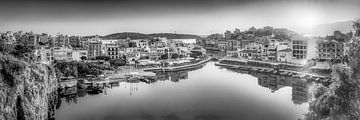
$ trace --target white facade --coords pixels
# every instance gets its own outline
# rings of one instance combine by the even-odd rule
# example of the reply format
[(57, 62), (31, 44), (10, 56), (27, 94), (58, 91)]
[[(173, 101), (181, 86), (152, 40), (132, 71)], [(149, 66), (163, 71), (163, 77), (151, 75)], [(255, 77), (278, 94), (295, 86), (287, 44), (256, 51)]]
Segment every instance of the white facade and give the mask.
[(292, 56), (292, 50), (289, 48), (285, 49), (283, 49), (278, 51), (277, 56), (277, 61), (280, 62), (291, 62)]
[(72, 54), (72, 59), (76, 61), (81, 61), (82, 60), (81, 57), (83, 57), (87, 58), (87, 55), (88, 51), (86, 50), (74, 50)]

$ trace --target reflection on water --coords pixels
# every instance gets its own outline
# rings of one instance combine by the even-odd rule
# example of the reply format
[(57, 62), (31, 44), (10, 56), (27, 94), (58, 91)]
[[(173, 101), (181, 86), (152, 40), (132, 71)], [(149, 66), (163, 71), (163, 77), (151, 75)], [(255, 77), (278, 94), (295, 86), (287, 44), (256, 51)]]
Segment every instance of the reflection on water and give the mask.
[[(85, 89), (78, 89), (77, 87), (73, 87), (65, 88), (59, 98), (60, 98), (59, 107), (61, 106), (61, 102), (63, 101), (67, 103), (68, 105), (73, 104), (77, 104), (77, 98), (80, 97), (84, 97), (88, 95), (92, 96), (93, 95), (98, 95), (100, 94), (107, 95), (107, 91), (115, 87), (120, 87), (120, 83), (122, 83), (123, 87), (128, 89), (129, 90), (129, 94), (130, 96), (134, 94), (135, 92), (139, 90), (138, 87), (139, 82), (142, 82), (140, 81), (129, 81), (127, 82), (112, 82), (109, 87), (105, 87), (103, 92), (90, 92)], [(156, 81), (165, 81), (178, 82), (182, 80), (184, 80), (188, 78), (188, 71), (179, 71), (175, 72), (157, 72), (155, 77)]]
[(213, 62), (209, 62), (203, 67), (189, 71), (170, 72), (164, 73), (160, 72), (156, 74), (156, 82), (150, 84), (142, 82), (118, 82), (112, 83), (101, 92), (96, 94), (90, 93), (85, 90), (74, 88), (68, 88), (67, 95), (61, 95), (55, 115), (56, 120), (154, 120), (237, 120), (241, 119), (252, 120), (288, 120), (297, 119), (307, 112), (309, 96), (309, 86), (312, 84), (305, 80), (283, 76), (263, 73), (252, 72), (245, 74), (241, 71), (234, 69), (229, 69), (215, 66)]
[(274, 92), (284, 87), (291, 87), (292, 89), (292, 100), (294, 104), (300, 104), (308, 102), (309, 98), (311, 95), (309, 89), (309, 88), (313, 83), (307, 81), (309, 80), (305, 79), (301, 79), (299, 78), (276, 74), (271, 74), (262, 72), (248, 71), (244, 71), (233, 69), (228, 69), (231, 71), (241, 73), (245, 72), (257, 78), (258, 80), (258, 84), (263, 87), (269, 88), (272, 91), (270, 92)]

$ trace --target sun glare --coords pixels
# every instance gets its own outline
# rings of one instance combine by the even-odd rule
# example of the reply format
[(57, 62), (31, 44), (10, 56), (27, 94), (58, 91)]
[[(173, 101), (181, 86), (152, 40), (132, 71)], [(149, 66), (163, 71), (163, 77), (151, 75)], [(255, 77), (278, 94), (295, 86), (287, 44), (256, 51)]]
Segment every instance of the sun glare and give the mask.
[(291, 20), (294, 24), (296, 26), (299, 28), (308, 31), (306, 30), (310, 30), (315, 26), (319, 24), (319, 15), (316, 11), (308, 9), (300, 9), (295, 11), (289, 16), (291, 16)]

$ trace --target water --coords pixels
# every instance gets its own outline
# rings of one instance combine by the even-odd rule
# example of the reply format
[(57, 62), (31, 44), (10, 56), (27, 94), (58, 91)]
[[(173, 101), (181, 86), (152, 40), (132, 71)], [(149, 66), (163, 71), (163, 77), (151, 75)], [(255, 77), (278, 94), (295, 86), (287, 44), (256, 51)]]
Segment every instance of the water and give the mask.
[[(294, 120), (301, 117), (307, 112), (309, 95), (308, 96), (309, 85), (306, 81), (296, 80), (286, 78), (275, 80), (260, 77), (259, 79), (253, 76), (261, 76), (261, 74), (243, 74), (231, 69), (227, 69), (214, 65), (214, 62), (209, 62), (199, 69), (191, 71), (186, 71), (174, 73), (159, 74), (157, 83), (147, 84), (142, 82), (136, 83), (130, 83), (122, 82), (97, 95), (89, 95), (85, 92), (80, 92), (76, 95), (62, 98), (55, 115), (56, 120)], [(271, 78), (271, 75), (262, 75), (267, 76)]]

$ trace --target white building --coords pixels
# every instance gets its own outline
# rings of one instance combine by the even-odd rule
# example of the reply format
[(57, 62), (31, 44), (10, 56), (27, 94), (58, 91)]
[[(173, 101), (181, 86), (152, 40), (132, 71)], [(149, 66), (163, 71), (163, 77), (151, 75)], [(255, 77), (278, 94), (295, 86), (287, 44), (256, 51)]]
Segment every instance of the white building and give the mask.
[(65, 60), (69, 61), (70, 59), (70, 61), (74, 59), (72, 57), (73, 49), (69, 46), (66, 46), (62, 47), (54, 47), (53, 50), (54, 60)]
[(82, 59), (80, 58), (84, 57), (87, 58), (88, 54), (88, 53), (87, 49), (76, 49), (78, 50), (74, 50), (72, 54), (72, 59), (76, 61), (81, 61)]
[(290, 48), (285, 48), (287, 49), (278, 50), (277, 57), (277, 61), (280, 62), (291, 62), (292, 56), (292, 49)]

